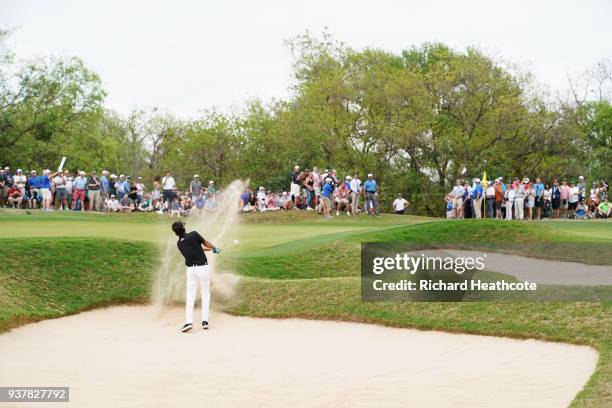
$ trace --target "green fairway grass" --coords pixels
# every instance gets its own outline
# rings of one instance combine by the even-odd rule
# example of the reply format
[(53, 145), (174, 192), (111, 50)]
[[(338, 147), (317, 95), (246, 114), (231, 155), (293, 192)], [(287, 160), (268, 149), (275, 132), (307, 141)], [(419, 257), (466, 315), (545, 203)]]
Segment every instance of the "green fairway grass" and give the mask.
[[(553, 259), (572, 260), (594, 263), (607, 263), (612, 243), (612, 222), (549, 221), (545, 222), (503, 222), (492, 220), (466, 220), (462, 222), (387, 215), (380, 218), (340, 216), (328, 221), (311, 212), (247, 214), (240, 229), (240, 245), (226, 251), (219, 258), (224, 266), (244, 276), (235, 297), (226, 308), (232, 314), (264, 317), (293, 317), (357, 321), (402, 327), (546, 340), (589, 345), (598, 350), (600, 356), (596, 372), (574, 402), (574, 406), (612, 407), (612, 303), (579, 302), (533, 303), (370, 303), (360, 301), (359, 250), (361, 242), (475, 243), (484, 247), (494, 244), (510, 245), (512, 252), (529, 256), (549, 256), (536, 253), (536, 248), (545, 248)], [(18, 214), (2, 211), (0, 215), (0, 241), (8, 257), (0, 272), (0, 332), (30, 321), (60, 316), (103, 305), (147, 301), (158, 245), (151, 244), (166, 237), (171, 218), (154, 214), (113, 215), (87, 214)]]

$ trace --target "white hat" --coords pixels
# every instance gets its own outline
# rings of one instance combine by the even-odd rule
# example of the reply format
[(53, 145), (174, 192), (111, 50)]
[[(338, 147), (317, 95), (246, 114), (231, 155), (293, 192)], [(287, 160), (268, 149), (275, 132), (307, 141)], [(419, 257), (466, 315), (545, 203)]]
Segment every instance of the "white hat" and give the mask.
[(261, 186), (260, 185), (259, 190), (264, 190), (264, 188), (265, 187)]
[(83, 172), (82, 170), (78, 173), (81, 175), (85, 175), (86, 174), (84, 170)]
[(117, 175), (113, 174), (112, 175), (111, 173), (110, 178), (117, 178)]
[(142, 180), (142, 177), (138, 176), (140, 177), (137, 177), (137, 180)]
[(118, 176), (121, 178), (125, 177), (125, 175), (121, 174)]
[(36, 172), (36, 170), (31, 170), (31, 174), (37, 173)]
[(529, 178), (525, 177), (523, 180), (523, 183), (529, 183), (530, 179), (529, 181)]
[(194, 174), (193, 178), (199, 178), (199, 175), (198, 174)]
[(50, 172), (50, 170), (48, 169), (44, 169), (43, 172), (43, 174), (49, 174)]
[(287, 195), (288, 194), (287, 191), (283, 191), (282, 194), (283, 195)]
[(209, 184), (214, 184), (214, 182), (215, 181), (211, 180), (210, 179)]
[(22, 171), (22, 169), (17, 169), (17, 173), (23, 172)]
[(368, 177), (373, 177), (373, 174), (372, 173), (368, 173), (367, 176)]
[(11, 167), (7, 166), (3, 169), (6, 170), (10, 170), (10, 168)]
[(582, 180), (584, 179), (584, 176), (579, 176), (578, 178)]
[(325, 182), (329, 181), (333, 181), (332, 180), (330, 177), (326, 177), (325, 180)]
[(473, 180), (475, 183), (479, 183), (482, 181), (478, 178), (474, 178)]
[(347, 175), (345, 179), (348, 180), (352, 180), (352, 177), (349, 175)]

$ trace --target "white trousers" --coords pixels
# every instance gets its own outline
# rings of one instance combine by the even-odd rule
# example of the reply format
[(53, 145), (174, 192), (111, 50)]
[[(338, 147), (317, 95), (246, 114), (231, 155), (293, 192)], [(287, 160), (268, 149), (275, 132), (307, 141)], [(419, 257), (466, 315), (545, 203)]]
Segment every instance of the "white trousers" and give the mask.
[(513, 205), (513, 201), (506, 201), (506, 220), (512, 220), (512, 213)]
[(519, 220), (523, 220), (524, 218), (524, 198), (516, 198), (514, 203), (515, 211), (515, 219)]
[(198, 283), (199, 281), (202, 300), (202, 320), (208, 322), (209, 317), (210, 295), (210, 273), (207, 265), (200, 266), (187, 267), (186, 278), (186, 323), (193, 323), (193, 317)]

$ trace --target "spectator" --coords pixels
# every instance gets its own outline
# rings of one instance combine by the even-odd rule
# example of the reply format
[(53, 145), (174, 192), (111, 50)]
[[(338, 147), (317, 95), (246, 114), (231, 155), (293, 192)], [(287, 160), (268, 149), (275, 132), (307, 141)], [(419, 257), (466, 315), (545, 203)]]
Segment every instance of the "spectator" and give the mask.
[(137, 202), (140, 203), (144, 200), (146, 186), (144, 185), (142, 177), (137, 177), (137, 181), (135, 185), (136, 189)]
[(288, 193), (289, 192), (284, 191), (279, 199), (280, 208), (284, 210), (291, 210), (292, 208), (292, 201)]
[(297, 210), (298, 204), (298, 199), (301, 194), (300, 183), (300, 170), (299, 172), (300, 167), (296, 165), (292, 174), (290, 187), (291, 199), (293, 200), (294, 206)]
[(215, 195), (217, 192), (215, 185), (215, 182), (212, 180), (210, 180), (209, 183), (207, 190), (209, 195)]
[(314, 195), (315, 197), (314, 188), (314, 180), (312, 177), (309, 169), (306, 169), (304, 172), (303, 184), (306, 195), (306, 210), (313, 210), (314, 206)]
[(367, 179), (363, 186), (365, 191), (366, 199), (366, 210), (369, 216), (371, 214), (372, 210), (376, 216), (381, 216), (378, 212), (378, 205), (377, 201), (378, 187), (376, 181), (371, 173), (367, 175)]
[(474, 210), (474, 214), (476, 219), (480, 219), (482, 216), (482, 200), (484, 193), (483, 188), (481, 184), (481, 180), (479, 178), (475, 178), (473, 181), (472, 191), (470, 195), (472, 200), (472, 206)]
[(465, 203), (463, 202), (465, 191), (464, 186), (461, 180), (457, 180), (456, 184), (452, 191), (453, 200), (453, 208), (454, 214), (453, 218), (462, 219), (464, 218), (463, 208)]
[(311, 174), (313, 180), (314, 200), (312, 204), (315, 209), (319, 210), (320, 204), (319, 206), (320, 195), (321, 197), (322, 180), (321, 175), (319, 172), (317, 167), (313, 167)]
[(536, 209), (536, 216), (539, 221), (541, 218), (542, 209), (544, 206), (544, 199), (543, 201), (544, 189), (545, 187), (540, 178), (538, 177), (533, 187), (534, 201), (534, 205)]
[(12, 185), (12, 186), (8, 188), (7, 193), (7, 198), (9, 206), (10, 206), (14, 208), (20, 208), (23, 200), (23, 195), (21, 189), (15, 184)]
[(92, 171), (90, 177), (88, 177), (87, 195), (89, 203), (89, 211), (100, 211), (101, 206), (100, 199), (101, 198), (100, 191), (100, 181), (97, 175), (96, 171)]
[(190, 183), (189, 192), (191, 197), (197, 197), (199, 196), (202, 189), (202, 185), (200, 180), (199, 179), (199, 175), (195, 174), (193, 177), (193, 179)]
[[(347, 217), (351, 215), (349, 202), (350, 192), (349, 188), (346, 185), (346, 183), (342, 183), (337, 186), (336, 191), (336, 215), (339, 216), (341, 210), (345, 209), (347, 213)], [(349, 177), (351, 176), (346, 176)]]
[(508, 183), (506, 187), (505, 199), (506, 220), (512, 220), (512, 216), (514, 203), (516, 198), (517, 186), (513, 184)]
[(578, 194), (579, 200), (583, 199), (585, 198), (586, 186), (585, 180), (583, 176), (579, 176), (578, 179), (579, 180), (576, 186), (578, 189)]
[(504, 201), (505, 185), (503, 182), (503, 178), (499, 177), (494, 184), (494, 204), (496, 216), (497, 219), (502, 219), (502, 208), (504, 208)]
[(258, 190), (256, 198), (257, 198), (257, 202), (258, 210), (262, 212), (266, 210), (266, 194), (265, 190), (263, 186), (260, 186)]
[(65, 174), (59, 171), (53, 180), (55, 185), (55, 203), (59, 211), (68, 210), (68, 195), (66, 189), (66, 182), (67, 182)]
[(580, 198), (580, 190), (574, 182), (571, 182), (570, 185), (568, 203), (568, 207), (571, 215), (572, 214), (573, 215), (575, 211)]
[(25, 186), (27, 181), (27, 177), (23, 174), (22, 169), (17, 169), (16, 175), (13, 178), (13, 184), (17, 186), (21, 191), (22, 195), (22, 199), (24, 197), (25, 193)]
[(34, 209), (38, 207), (42, 200), (41, 192), (42, 180), (40, 176), (38, 176), (36, 170), (32, 170), (31, 175), (29, 179), (30, 187), (30, 208)]
[(83, 171), (79, 171), (79, 175), (74, 179), (73, 192), (73, 200), (72, 209), (76, 211), (76, 210), (85, 211), (85, 193), (87, 186), (87, 178), (85, 177), (86, 173)]
[(118, 207), (119, 211), (124, 212), (131, 213), (134, 209), (134, 207), (132, 202), (129, 198), (128, 193), (124, 193), (119, 203)]
[(174, 179), (172, 176), (170, 171), (166, 171), (165, 176), (161, 179), (161, 184), (163, 188), (163, 200), (167, 203), (173, 202), (174, 196), (174, 189), (176, 188), (176, 184)]
[(107, 212), (115, 212), (119, 211), (119, 203), (114, 194), (111, 194), (109, 199), (106, 200), (105, 207)]
[(399, 215), (403, 215), (405, 214), (405, 210), (410, 204), (402, 195), (401, 193), (398, 193), (396, 198), (393, 202), (392, 206), (395, 212), (395, 214)]
[(552, 214), (552, 191), (553, 191), (551, 187), (547, 182), (544, 187), (543, 196), (542, 195), (543, 201), (543, 207), (544, 217), (546, 218), (550, 218)]
[(567, 183), (567, 179), (564, 179), (560, 188), (560, 190), (561, 210), (563, 210), (563, 217), (566, 218), (568, 217), (569, 199), (570, 188)]
[(359, 210), (359, 203), (360, 197), (362, 193), (362, 183), (359, 177), (358, 173), (355, 173), (349, 184), (350, 185), (351, 203), (351, 210), (354, 215), (358, 214)]
[(109, 173), (107, 170), (103, 170), (100, 179), (100, 199), (102, 210), (105, 210), (106, 203), (109, 197), (110, 189)]
[(526, 187), (529, 183), (529, 179), (525, 178), (522, 183), (518, 184), (515, 193), (514, 205), (515, 211), (515, 219), (520, 220), (524, 220), (524, 211), (525, 199), (527, 195)]
[(599, 204), (597, 208), (597, 215), (602, 218), (606, 218), (605, 219), (609, 218), (612, 211), (612, 206), (609, 204), (607, 196), (599, 203)]
[(494, 183), (488, 183), (485, 190), (485, 205), (487, 212), (487, 217), (489, 218), (493, 218), (494, 216), (495, 192), (495, 187)]
[(561, 188), (559, 185), (558, 180), (556, 177), (553, 181), (552, 192), (551, 196), (553, 213), (554, 218), (559, 218), (560, 216), (561, 200)]
[(579, 199), (579, 201), (574, 212), (574, 218), (577, 219), (587, 219), (591, 218), (591, 215), (588, 210), (588, 206), (585, 203), (584, 197), (583, 199)]

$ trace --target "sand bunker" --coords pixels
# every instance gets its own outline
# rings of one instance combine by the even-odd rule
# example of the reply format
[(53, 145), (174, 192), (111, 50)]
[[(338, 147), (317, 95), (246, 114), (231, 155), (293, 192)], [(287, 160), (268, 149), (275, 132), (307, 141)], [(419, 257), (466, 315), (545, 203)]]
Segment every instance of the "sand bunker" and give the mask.
[(152, 307), (125, 307), (98, 310), (25, 326), (0, 336), (0, 384), (7, 386), (70, 386), (71, 407), (127, 407), (324, 406), (349, 407), (358, 406), (431, 406), (566, 407), (595, 369), (597, 354), (592, 348), (562, 344), (389, 328), (365, 324), (296, 320), (253, 319), (217, 313), (212, 315), (210, 331), (198, 329), (186, 335), (178, 332), (183, 316), (183, 308), (166, 309), (160, 314)]

